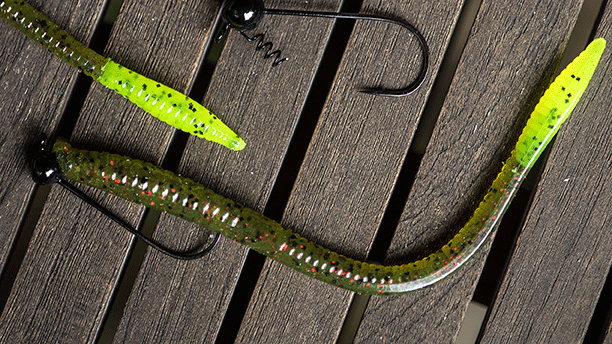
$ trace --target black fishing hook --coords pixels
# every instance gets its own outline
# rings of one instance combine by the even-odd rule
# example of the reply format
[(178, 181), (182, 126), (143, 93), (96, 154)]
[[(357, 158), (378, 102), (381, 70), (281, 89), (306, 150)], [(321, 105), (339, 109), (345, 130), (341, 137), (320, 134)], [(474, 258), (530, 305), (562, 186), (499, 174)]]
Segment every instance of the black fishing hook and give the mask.
[(57, 183), (114, 221), (128, 231), (155, 249), (171, 257), (182, 260), (191, 260), (201, 258), (213, 249), (220, 240), (220, 236), (218, 232), (213, 242), (203, 249), (184, 252), (175, 251), (166, 247), (141, 233), (126, 222), (105, 208), (64, 178), (61, 172), (55, 156), (52, 152), (47, 149), (47, 141), (43, 134), (40, 141), (36, 156), (31, 160), (31, 171), (33, 180), (37, 183), (43, 185)]
[(387, 89), (364, 89), (359, 92), (376, 95), (399, 97), (408, 95), (418, 89), (423, 82), (427, 74), (429, 61), (429, 49), (426, 41), (423, 35), (412, 25), (404, 21), (383, 16), (356, 13), (334, 12), (318, 12), (287, 10), (264, 9), (262, 0), (230, 0), (222, 10), (222, 16), (227, 23), (220, 30), (216, 38), (217, 42), (221, 41), (229, 29), (232, 28), (239, 30), (245, 38), (251, 41), (259, 39), (256, 49), (259, 50), (267, 48), (264, 58), (276, 57), (272, 65), (275, 66), (287, 60), (287, 58), (281, 58), (281, 50), (272, 51), (273, 46), (271, 42), (264, 42), (264, 35), (260, 34), (250, 37), (244, 32), (254, 29), (263, 17), (264, 14), (298, 16), (325, 18), (352, 19), (359, 19), (384, 22), (399, 25), (407, 29), (416, 37), (422, 51), (422, 60), (420, 72), (414, 81), (405, 88), (393, 90)]

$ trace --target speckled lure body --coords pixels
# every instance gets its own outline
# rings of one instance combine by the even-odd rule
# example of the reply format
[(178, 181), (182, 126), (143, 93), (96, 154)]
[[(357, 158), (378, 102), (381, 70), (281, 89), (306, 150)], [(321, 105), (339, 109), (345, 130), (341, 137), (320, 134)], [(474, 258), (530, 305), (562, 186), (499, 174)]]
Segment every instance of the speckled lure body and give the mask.
[(114, 90), (157, 118), (179, 129), (189, 133), (223, 145), (234, 150), (242, 150), (245, 145), (244, 141), (216, 117), (201, 105), (188, 97), (177, 91), (126, 68), (96, 53), (76, 40), (31, 6), (24, 1), (14, 0), (0, 0), (0, 14), (5, 20), (27, 36), (40, 44), (55, 55), (105, 86)]
[(606, 42), (602, 39), (597, 39), (571, 64), (560, 75), (545, 93), (529, 119), (513, 151), (482, 201), (464, 227), (445, 245), (436, 252), (420, 260), (403, 265), (383, 266), (357, 261), (334, 252), (304, 238), (274, 221), (225, 197), (216, 194), (200, 184), (147, 163), (111, 154), (77, 150), (62, 142), (56, 143), (53, 149), (62, 172), (66, 177), (109, 192), (132, 201), (170, 213), (222, 234), (300, 272), (333, 285), (364, 294), (399, 294), (417, 290), (437, 282), (457, 269), (475, 253), (499, 222), (523, 179), (579, 100), (591, 77), (602, 53)]

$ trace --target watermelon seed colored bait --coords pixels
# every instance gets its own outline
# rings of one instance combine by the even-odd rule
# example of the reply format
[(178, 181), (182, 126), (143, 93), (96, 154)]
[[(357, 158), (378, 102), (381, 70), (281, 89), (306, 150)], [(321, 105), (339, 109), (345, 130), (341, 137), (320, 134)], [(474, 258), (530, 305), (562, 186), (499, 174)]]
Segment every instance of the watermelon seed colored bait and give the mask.
[(217, 194), (200, 184), (148, 163), (113, 154), (74, 149), (66, 142), (55, 142), (52, 152), (43, 151), (33, 163), (35, 180), (41, 182), (40, 176), (51, 170), (61, 172), (50, 177), (63, 181), (64, 177), (108, 192), (131, 201), (180, 217), (223, 235), (298, 271), (327, 283), (359, 293), (370, 294), (401, 294), (417, 290), (434, 284), (458, 269), (479, 249), (500, 221), (524, 178), (575, 106), (584, 92), (594, 72), (605, 47), (605, 41), (600, 38), (595, 40), (555, 79), (534, 109), (509, 157), (471, 218), (448, 243), (431, 255), (410, 263), (391, 266), (382, 266), (359, 261), (341, 255), (304, 238), (291, 230), (255, 211)]
[(79, 70), (105, 86), (112, 89), (157, 118), (179, 129), (189, 133), (220, 144), (234, 150), (242, 150), (245, 146), (245, 142), (219, 119), (200, 104), (176, 90), (166, 86), (128, 69), (98, 54), (75, 39), (23, 0), (0, 0), (0, 16), (28, 37), (37, 42), (52, 53)]
[(582, 96), (592, 76), (605, 47), (605, 41), (601, 38), (593, 41), (553, 82), (533, 111), (508, 159), (470, 219), (447, 244), (431, 255), (407, 264), (388, 266), (375, 265), (351, 259), (306, 239), (289, 229), (255, 211), (217, 194), (200, 184), (148, 163), (113, 154), (74, 149), (66, 142), (56, 142), (51, 152), (43, 152), (44, 159), (38, 160), (32, 165), (57, 165), (63, 176), (137, 203), (183, 218), (229, 238), (269, 257), (302, 273), (332, 285), (365, 294), (401, 294), (417, 290), (434, 284), (458, 269), (479, 249), (500, 221), (524, 178)]

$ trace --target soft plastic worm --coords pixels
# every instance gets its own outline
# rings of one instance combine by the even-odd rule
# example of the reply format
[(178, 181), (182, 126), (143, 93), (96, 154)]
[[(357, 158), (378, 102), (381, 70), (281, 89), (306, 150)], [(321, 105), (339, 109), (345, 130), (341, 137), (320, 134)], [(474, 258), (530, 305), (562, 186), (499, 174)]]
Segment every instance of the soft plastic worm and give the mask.
[(200, 104), (176, 90), (166, 86), (128, 69), (98, 54), (73, 38), (26, 2), (15, 0), (0, 0), (0, 14), (5, 20), (27, 36), (40, 44), (55, 55), (105, 86), (116, 91), (155, 117), (179, 129), (189, 133), (223, 145), (234, 150), (242, 150), (245, 146), (245, 142), (214, 115)]
[(573, 62), (567, 67), (544, 94), (525, 126), (514, 149), (486, 195), (464, 227), (460, 229), (453, 239), (436, 252), (420, 260), (403, 265), (389, 266), (375, 265), (355, 260), (334, 252), (304, 238), (274, 221), (256, 212), (220, 195), (191, 180), (161, 169), (151, 164), (112, 154), (78, 150), (63, 142), (57, 142), (53, 149), (62, 172), (68, 178), (98, 188), (127, 199), (180, 217), (222, 234), (300, 272), (333, 285), (364, 294), (400, 294), (416, 290), (433, 284), (456, 270), (470, 258), (483, 243), (497, 225), (527, 173), (580, 99), (594, 71), (605, 46), (604, 39), (597, 39)]

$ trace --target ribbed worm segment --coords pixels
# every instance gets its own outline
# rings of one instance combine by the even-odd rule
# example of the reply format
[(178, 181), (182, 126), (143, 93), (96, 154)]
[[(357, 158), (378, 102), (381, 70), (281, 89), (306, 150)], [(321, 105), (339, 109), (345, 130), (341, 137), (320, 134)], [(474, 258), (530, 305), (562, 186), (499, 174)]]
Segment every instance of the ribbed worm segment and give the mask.
[(103, 74), (96, 80), (107, 87), (114, 90), (149, 113), (161, 120), (179, 129), (189, 133), (223, 145), (234, 150), (242, 150), (245, 146), (245, 142), (219, 119), (208, 110), (194, 100), (171, 88), (148, 78), (109, 60), (103, 68)]
[(197, 102), (177, 91), (134, 72), (98, 54), (73, 38), (67, 33), (26, 2), (13, 0), (0, 0), (0, 14), (8, 22), (20, 31), (66, 62), (102, 84), (116, 91), (152, 115), (181, 130), (220, 144), (234, 150), (242, 150), (245, 146), (245, 142), (213, 114)]
[(5, 20), (28, 37), (40, 44), (49, 51), (74, 67), (95, 79), (100, 76), (102, 72), (102, 68), (106, 63), (107, 59), (87, 47), (75, 39), (35, 9), (30, 5), (24, 1), (6, 0), (0, 0), (0, 13)]
[[(482, 245), (502, 218), (517, 190), (535, 160), (565, 119), (586, 87), (581, 80), (590, 79), (603, 49), (604, 40), (597, 40), (569, 68), (569, 80), (565, 73), (550, 86), (563, 91), (555, 98), (547, 91), (532, 115), (517, 144), (483, 199), (469, 220), (450, 241), (436, 252), (420, 260), (403, 265), (381, 266), (358, 261), (339, 254), (306, 239), (257, 212), (222, 196), (191, 180), (161, 169), (151, 164), (112, 154), (77, 150), (62, 142), (57, 142), (53, 149), (62, 172), (66, 177), (109, 192), (120, 197), (178, 216), (224, 235), (304, 274), (333, 285), (363, 294), (401, 294), (417, 290), (439, 281), (462, 266)], [(556, 104), (558, 110), (542, 112), (543, 107), (552, 109), (551, 104)], [(571, 98), (564, 92), (577, 92)]]

